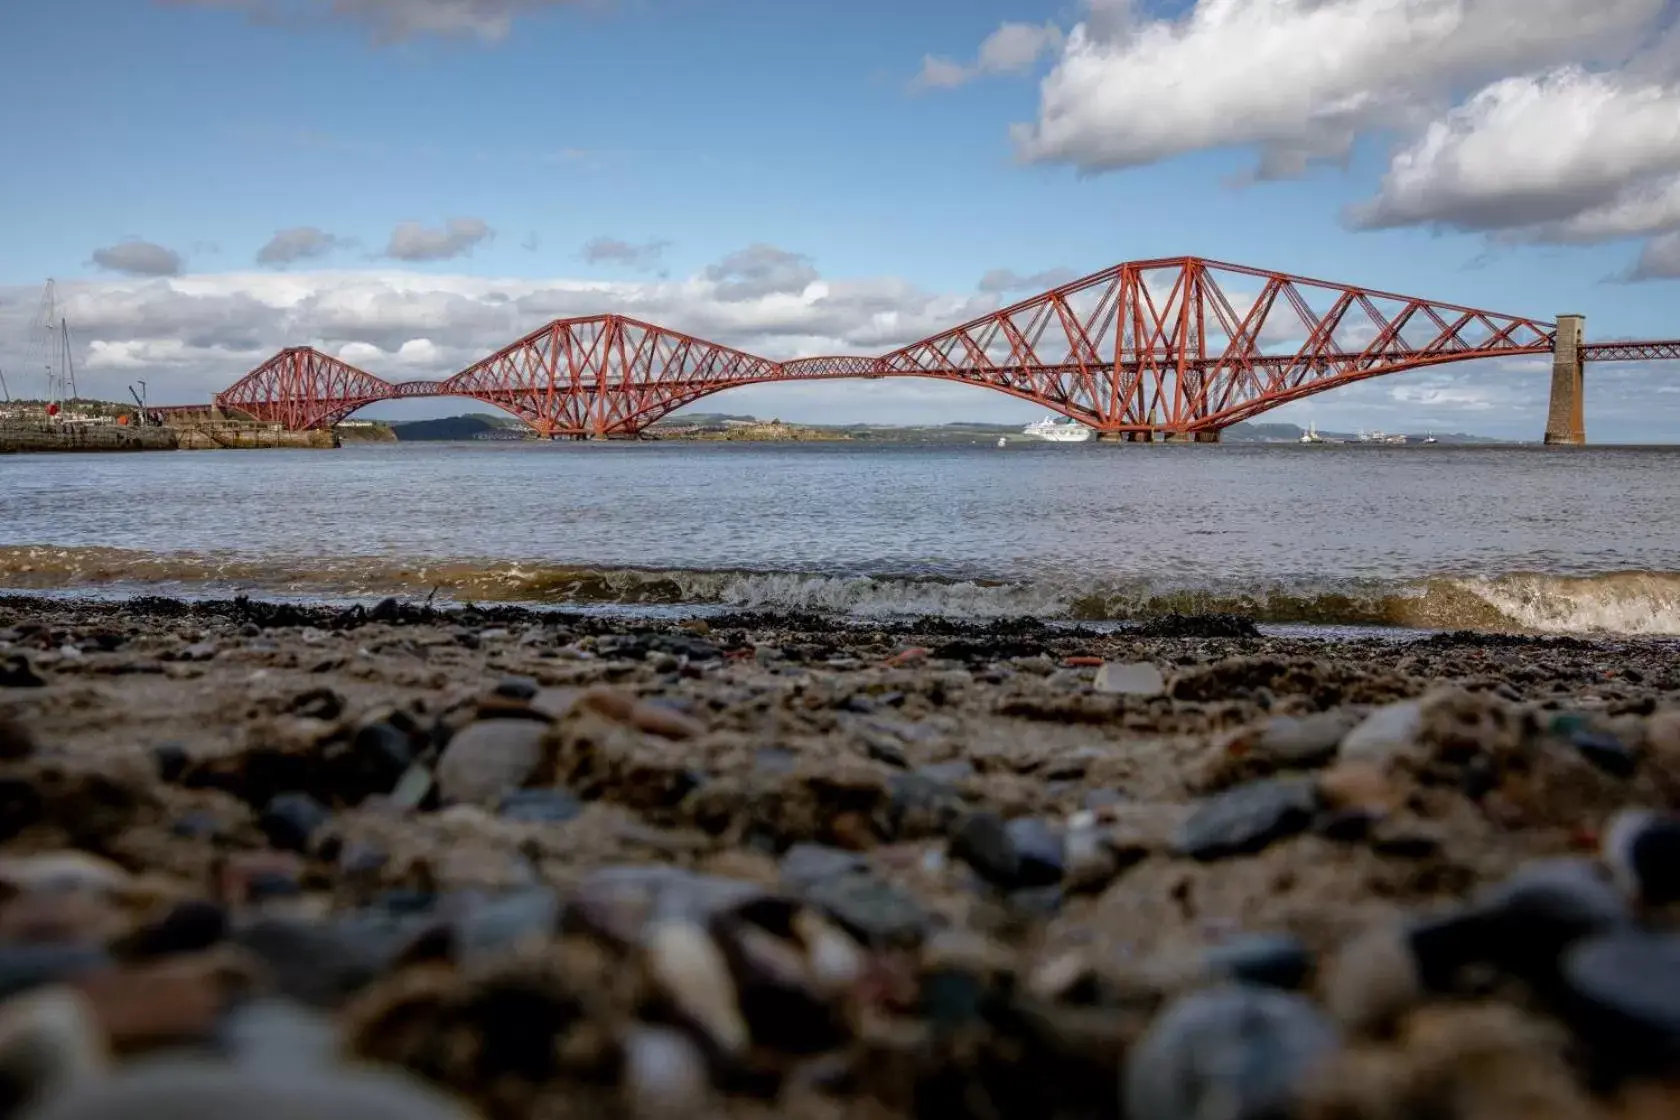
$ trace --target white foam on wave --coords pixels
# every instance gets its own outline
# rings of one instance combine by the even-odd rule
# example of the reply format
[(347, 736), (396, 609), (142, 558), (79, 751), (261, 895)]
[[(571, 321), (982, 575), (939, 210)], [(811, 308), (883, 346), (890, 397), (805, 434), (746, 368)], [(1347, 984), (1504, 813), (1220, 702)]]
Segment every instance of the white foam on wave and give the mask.
[(1626, 572), (1586, 577), (1565, 577), (1535, 574), (1507, 575), (1493, 578), (1453, 580), (1455, 584), (1488, 605), (1519, 628), (1547, 633), (1605, 633), (1650, 636), (1680, 636), (1680, 573)]

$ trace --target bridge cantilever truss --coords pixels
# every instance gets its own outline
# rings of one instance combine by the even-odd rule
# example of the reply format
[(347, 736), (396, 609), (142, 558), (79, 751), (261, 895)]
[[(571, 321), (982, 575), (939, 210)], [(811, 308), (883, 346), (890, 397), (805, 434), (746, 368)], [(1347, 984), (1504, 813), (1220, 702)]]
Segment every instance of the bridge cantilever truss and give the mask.
[[(912, 376), (980, 386), (1033, 402), (1117, 438), (1214, 438), (1222, 428), (1308, 395), (1385, 374), (1476, 359), (1551, 354), (1557, 337), (1554, 323), (1185, 256), (1119, 264), (880, 356), (825, 356), (776, 361), (615, 313), (555, 320), (445, 380), (392, 383), (307, 347), (285, 349), (215, 398), (214, 406), (294, 429), (330, 426), (377, 400), (446, 394), (478, 399), (513, 413), (544, 434), (597, 437), (634, 435), (670, 412), (725, 389), (775, 382)], [(1680, 341), (1591, 343), (1578, 349), (1582, 361), (1680, 360)]]

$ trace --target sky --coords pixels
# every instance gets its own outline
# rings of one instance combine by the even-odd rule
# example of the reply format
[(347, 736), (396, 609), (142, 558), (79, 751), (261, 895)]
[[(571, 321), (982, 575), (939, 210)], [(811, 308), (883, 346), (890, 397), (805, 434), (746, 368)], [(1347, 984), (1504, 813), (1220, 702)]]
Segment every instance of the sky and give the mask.
[[(14, 395), (40, 395), (29, 329), (49, 276), (72, 333), (82, 394), (119, 399), (141, 378), (153, 403), (203, 401), (286, 345), (312, 345), (389, 380), (446, 377), (556, 316), (619, 311), (774, 358), (887, 351), (1076, 276), (1128, 260), (1193, 255), (1542, 319), (1585, 313), (1589, 338), (1680, 338), (1680, 0), (495, 0), (12, 0), (0, 4), (0, 105), (0, 197), (0, 366)], [(1383, 377), (1288, 404), (1263, 418), (1342, 429), (1466, 431), (1534, 440), (1544, 427), (1548, 363), (1492, 360)], [(734, 389), (693, 407), (817, 422), (1030, 421), (1043, 411), (993, 391), (926, 381), (883, 379)], [(1589, 366), (1586, 425), (1594, 442), (1680, 442), (1680, 364)], [(373, 407), (364, 416), (439, 415), (474, 407), (434, 399)]]

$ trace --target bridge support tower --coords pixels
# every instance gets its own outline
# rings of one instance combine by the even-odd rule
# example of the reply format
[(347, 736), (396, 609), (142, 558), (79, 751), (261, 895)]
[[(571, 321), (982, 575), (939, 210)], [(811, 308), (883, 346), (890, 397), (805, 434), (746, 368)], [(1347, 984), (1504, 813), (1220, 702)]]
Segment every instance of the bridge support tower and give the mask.
[(1583, 402), (1584, 388), (1582, 347), (1584, 339), (1584, 315), (1559, 315), (1557, 322), (1549, 408), (1544, 440), (1547, 445), (1583, 445), (1585, 441)]
[(1191, 432), (1167, 432), (1164, 437), (1167, 442), (1176, 443), (1221, 443), (1219, 430), (1199, 430)]

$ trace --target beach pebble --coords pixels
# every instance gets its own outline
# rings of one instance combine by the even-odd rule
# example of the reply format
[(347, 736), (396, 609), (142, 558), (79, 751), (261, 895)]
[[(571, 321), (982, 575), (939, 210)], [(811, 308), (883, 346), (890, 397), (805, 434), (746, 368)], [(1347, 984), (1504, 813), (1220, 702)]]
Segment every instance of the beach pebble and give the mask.
[(5, 1000), (0, 1009), (0, 1096), (22, 1105), (48, 1098), (69, 1087), (101, 1077), (111, 1063), (105, 1034), (87, 997), (69, 986), (54, 986)]
[(965, 817), (952, 834), (949, 847), (950, 855), (965, 862), (987, 881), (1004, 887), (1016, 885), (1020, 875), (1021, 858), (1007, 825), (997, 814), (989, 812), (974, 812)]
[(195, 956), (174, 958), (148, 966), (106, 970), (81, 976), (76, 982), (113, 1047), (119, 1052), (208, 1040), (227, 1001), (229, 981), (223, 960), (209, 953)]
[(1424, 996), (1424, 979), (1420, 973), (1419, 958), (1408, 928), (1398, 924), (1373, 926), (1347, 940), (1330, 955), (1323, 968), (1323, 1000), (1328, 1011), (1344, 1029), (1356, 1032), (1377, 1032), (1387, 1029)]
[(451, 738), (437, 764), (435, 777), (441, 795), (451, 802), (480, 803), (493, 801), (506, 791), (523, 785), (542, 762), (548, 728), (544, 724), (527, 720), (497, 719), (476, 722), (468, 725)]
[(1664, 905), (1680, 900), (1680, 816), (1641, 810), (1625, 810), (1614, 817), (1603, 831), (1601, 842), (1601, 856), (1624, 891), (1632, 898), (1654, 905)]
[(1160, 696), (1166, 689), (1166, 682), (1159, 668), (1148, 662), (1132, 663), (1106, 663), (1100, 667), (1095, 676), (1092, 686), (1100, 693), (1146, 697)]
[(870, 874), (853, 873), (824, 880), (808, 889), (806, 896), (811, 903), (823, 909), (838, 923), (867, 945), (876, 946), (916, 944), (932, 926), (933, 917), (915, 897)]
[(390, 722), (378, 721), (364, 725), (355, 733), (349, 752), (339, 766), (338, 787), (348, 796), (354, 795), (365, 796), (389, 791), (398, 783), (413, 761), (412, 745), (408, 734)]
[(229, 1060), (272, 1069), (279, 1067), (327, 1067), (337, 1060), (341, 1043), (338, 1030), (332, 1017), (285, 998), (265, 997), (243, 1001), (226, 1012), (217, 1025), (215, 1040), (217, 1051)]
[(271, 844), (278, 849), (307, 853), (312, 838), (328, 821), (331, 815), (327, 808), (309, 794), (298, 792), (287, 792), (274, 796), (264, 808), (259, 820), (259, 825)]
[(1421, 701), (1405, 701), (1378, 708), (1345, 735), (1336, 752), (1341, 759), (1372, 762), (1382, 765), (1399, 758), (1416, 756), (1422, 751), (1419, 743), (1423, 727), (1423, 707)]
[(1122, 1091), (1123, 1111), (1128, 1120), (1184, 1120), (1191, 1117), (1218, 1117), (1222, 1120), (1267, 1120), (1288, 1115), (1304, 1081), (1339, 1046), (1336, 1030), (1311, 1002), (1292, 994), (1246, 985), (1228, 985), (1183, 996), (1162, 1012), (1126, 1058)]
[(1276, 716), (1261, 725), (1258, 735), (1253, 738), (1251, 750), (1256, 757), (1275, 766), (1289, 768), (1307, 768), (1321, 765), (1335, 756), (1339, 745), (1352, 728), (1361, 721), (1357, 713), (1337, 709), (1303, 716)]
[(712, 1089), (705, 1060), (688, 1036), (673, 1029), (638, 1025), (628, 1032), (623, 1043), (624, 1067), (621, 1081), (627, 1113), (634, 1120), (690, 1120), (698, 1114), (704, 1114)]
[(1065, 868), (1065, 855), (1063, 838), (1045, 819), (1037, 817), (1019, 817), (1009, 821), (1006, 830), (1017, 854), (1018, 862), (1014, 885), (1028, 888), (1054, 885), (1061, 882)]
[(392, 1071), (316, 1069), (305, 1073), (290, 1067), (274, 1069), (179, 1058), (159, 1058), (133, 1065), (106, 1080), (80, 1085), (44, 1102), (41, 1107), (26, 1114), (27, 1120), (214, 1120), (442, 1120), (472, 1120), (472, 1114), (455, 1101), (407, 1075)]
[(1521, 975), (1547, 975), (1554, 969), (1558, 958), (1569, 946), (1581, 939), (1631, 925), (1632, 917), (1625, 898), (1595, 864), (1584, 859), (1560, 858), (1530, 862), (1505, 880), (1477, 894), (1472, 909), (1482, 916), (1485, 958)]
[(463, 963), (472, 963), (477, 957), (493, 958), (526, 941), (541, 940), (554, 936), (560, 925), (562, 906), (558, 892), (549, 887), (536, 886), (487, 897), (475, 897), (460, 905), (451, 924), (457, 956)]
[(781, 881), (789, 890), (800, 891), (824, 880), (856, 871), (867, 870), (868, 861), (857, 853), (823, 845), (807, 843), (799, 843), (791, 846), (782, 856), (779, 867)]
[(655, 921), (644, 933), (644, 953), (650, 972), (680, 1012), (702, 1030), (721, 1051), (732, 1054), (741, 1052), (750, 1041), (747, 1023), (741, 1012), (725, 956), (704, 928), (687, 921)]
[(493, 690), (493, 695), (504, 698), (519, 701), (530, 701), (538, 695), (540, 685), (533, 678), (522, 676), (509, 676), (501, 679)]
[(1570, 998), (1571, 1010), (1588, 1040), (1610, 1051), (1626, 1046), (1634, 1055), (1673, 1058), (1680, 1050), (1680, 940), (1673, 935), (1628, 929), (1584, 940), (1569, 952), (1562, 963), (1562, 978)]
[(583, 812), (584, 806), (580, 800), (566, 791), (558, 789), (523, 789), (510, 791), (502, 797), (497, 810), (499, 816), (506, 820), (536, 823), (560, 823), (574, 819)]
[(1278, 778), (1253, 782), (1230, 789), (1203, 800), (1179, 829), (1174, 839), (1174, 848), (1179, 854), (1205, 860), (1258, 852), (1274, 842), (1305, 830), (1310, 825), (1318, 803), (1313, 781), (1302, 778)]

